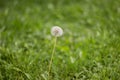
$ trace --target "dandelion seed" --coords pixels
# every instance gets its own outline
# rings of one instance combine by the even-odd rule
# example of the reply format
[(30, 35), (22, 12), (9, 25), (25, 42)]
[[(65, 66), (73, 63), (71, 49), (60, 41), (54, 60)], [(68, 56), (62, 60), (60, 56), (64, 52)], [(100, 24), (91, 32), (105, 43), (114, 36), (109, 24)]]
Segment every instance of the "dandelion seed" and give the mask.
[(51, 34), (56, 37), (58, 37), (62, 36), (63, 32), (62, 28), (58, 26), (53, 26), (51, 30)]

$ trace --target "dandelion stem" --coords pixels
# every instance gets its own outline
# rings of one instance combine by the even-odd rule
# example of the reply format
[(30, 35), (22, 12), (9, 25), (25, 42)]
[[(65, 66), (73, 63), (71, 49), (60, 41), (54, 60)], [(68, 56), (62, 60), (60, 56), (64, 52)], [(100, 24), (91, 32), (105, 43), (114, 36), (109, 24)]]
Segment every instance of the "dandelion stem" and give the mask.
[(48, 68), (49, 68), (48, 73), (48, 80), (49, 80), (51, 68), (53, 59), (53, 57), (55, 53), (55, 49), (57, 41), (57, 37), (55, 37), (54, 45), (51, 58)]

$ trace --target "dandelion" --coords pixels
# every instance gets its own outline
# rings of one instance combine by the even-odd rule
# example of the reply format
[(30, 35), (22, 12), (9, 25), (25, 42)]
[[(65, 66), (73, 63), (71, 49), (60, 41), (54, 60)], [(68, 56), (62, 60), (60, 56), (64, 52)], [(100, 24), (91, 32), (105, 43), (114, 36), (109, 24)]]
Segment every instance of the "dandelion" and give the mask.
[(62, 36), (63, 32), (62, 28), (61, 28), (58, 26), (53, 26), (51, 30), (51, 34), (56, 37), (58, 37)]
[(51, 58), (48, 68), (49, 68), (48, 73), (48, 80), (49, 80), (49, 76), (51, 69), (53, 58), (54, 52), (55, 54), (55, 49), (57, 41), (57, 37), (58, 37), (62, 36), (63, 32), (62, 28), (58, 26), (53, 26), (51, 30), (51, 34), (55, 37), (54, 45)]

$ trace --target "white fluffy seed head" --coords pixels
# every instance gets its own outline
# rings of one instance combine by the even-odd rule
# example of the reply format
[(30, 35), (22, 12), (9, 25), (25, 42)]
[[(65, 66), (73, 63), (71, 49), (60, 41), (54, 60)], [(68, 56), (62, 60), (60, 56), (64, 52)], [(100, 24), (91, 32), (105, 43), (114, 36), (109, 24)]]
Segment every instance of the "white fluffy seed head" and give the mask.
[(62, 28), (58, 26), (53, 26), (51, 30), (51, 34), (56, 37), (58, 37), (62, 36), (63, 32)]

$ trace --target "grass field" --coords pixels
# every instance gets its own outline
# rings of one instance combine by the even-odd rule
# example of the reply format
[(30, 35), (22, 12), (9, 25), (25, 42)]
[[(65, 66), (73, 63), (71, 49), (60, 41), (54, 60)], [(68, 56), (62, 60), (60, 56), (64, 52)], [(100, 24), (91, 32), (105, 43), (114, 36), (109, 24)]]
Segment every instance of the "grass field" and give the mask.
[(120, 0), (0, 0), (0, 80), (47, 80), (48, 67), (51, 56), (52, 48), (53, 50), (54, 38), (50, 32), (51, 28), (56, 25), (61, 27), (64, 31), (64, 35), (58, 38), (55, 55), (54, 56), (52, 67), (50, 74), (50, 80), (120, 80)]

